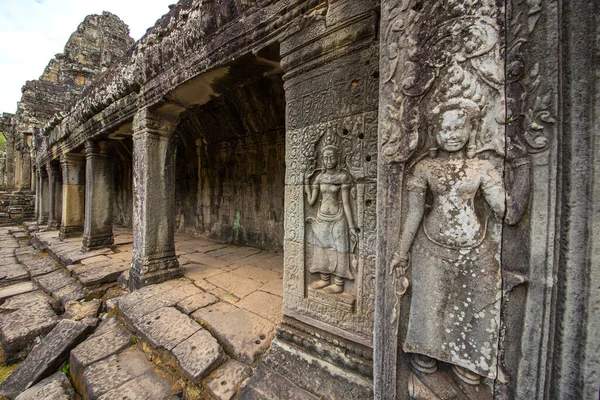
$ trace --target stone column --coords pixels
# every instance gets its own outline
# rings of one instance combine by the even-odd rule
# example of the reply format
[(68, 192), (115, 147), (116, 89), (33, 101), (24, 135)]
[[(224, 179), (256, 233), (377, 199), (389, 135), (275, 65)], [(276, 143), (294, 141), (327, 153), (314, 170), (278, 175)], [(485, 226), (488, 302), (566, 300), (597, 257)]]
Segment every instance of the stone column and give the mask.
[(38, 223), (40, 225), (44, 225), (48, 222), (49, 204), (49, 186), (48, 177), (45, 166), (40, 166), (38, 173), (38, 190), (36, 193), (36, 200), (38, 207), (37, 211)]
[(134, 200), (133, 207), (134, 216), (133, 226), (134, 252), (130, 280), (130, 288), (136, 289), (149, 284), (156, 283), (181, 276), (182, 272), (176, 257), (174, 242), (175, 220), (175, 176), (176, 142), (173, 134), (178, 122), (178, 118), (160, 114), (145, 109), (138, 112), (134, 118), (133, 151), (134, 156), (133, 167), (134, 178), (133, 183)]
[(62, 208), (62, 186), (60, 169), (59, 164), (53, 163), (48, 163), (46, 167), (48, 175), (48, 229), (58, 229), (61, 220)]
[(30, 153), (28, 148), (24, 147), (21, 153), (21, 157), (20, 180), (20, 191), (31, 191), (31, 170)]
[(79, 154), (68, 153), (61, 156), (62, 180), (63, 184), (62, 191), (62, 218), (59, 237), (62, 241), (66, 238), (78, 236), (83, 232), (84, 219), (85, 189), (85, 155)]
[(86, 153), (85, 186), (85, 217), (82, 250), (87, 251), (99, 248), (112, 246), (114, 242), (112, 226), (113, 222), (114, 176), (113, 144), (107, 141), (94, 141), (88, 140), (85, 145)]

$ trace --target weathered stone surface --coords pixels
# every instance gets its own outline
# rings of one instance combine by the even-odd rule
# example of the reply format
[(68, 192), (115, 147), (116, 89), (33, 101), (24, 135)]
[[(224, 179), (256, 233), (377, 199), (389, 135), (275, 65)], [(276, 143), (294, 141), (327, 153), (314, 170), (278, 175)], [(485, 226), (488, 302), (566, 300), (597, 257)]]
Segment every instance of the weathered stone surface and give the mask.
[(31, 277), (35, 277), (39, 275), (47, 274), (51, 272), (55, 271), (61, 268), (59, 264), (49, 257), (38, 259), (34, 259), (24, 262), (25, 267), (28, 271)]
[(116, 282), (120, 274), (124, 271), (129, 270), (130, 266), (126, 263), (122, 263), (112, 262), (113, 263), (106, 262), (106, 264), (99, 265), (95, 264), (86, 265), (73, 270), (73, 275), (86, 286), (90, 286), (103, 283)]
[[(113, 389), (119, 388), (122, 385), (138, 377), (148, 374), (154, 374), (152, 367), (146, 360), (144, 355), (140, 350), (133, 348), (103, 359), (88, 366), (83, 373), (83, 377), (84, 397), (91, 399), (98, 398)], [(157, 381), (161, 380), (156, 374), (154, 377)]]
[(16, 264), (7, 264), (0, 267), (0, 287), (6, 286), (20, 281), (25, 281), (29, 279), (29, 275), (27, 270), (24, 266), (14, 263)]
[(172, 399), (174, 395), (178, 390), (177, 386), (154, 372), (151, 372), (135, 378), (127, 382), (116, 388), (109, 391), (98, 398), (98, 400), (127, 399), (137, 400), (154, 399)]
[(244, 382), (239, 391), (239, 400), (273, 400), (284, 399), (307, 400), (317, 400), (319, 397), (313, 395), (297, 386), (284, 376), (271, 370), (260, 363), (257, 369), (253, 376)]
[(69, 380), (61, 370), (28, 389), (16, 397), (15, 400), (74, 400), (77, 398)]
[(275, 333), (274, 331), (275, 325), (267, 320), (247, 311), (225, 303), (219, 301), (219, 303), (200, 309), (192, 314), (194, 318), (202, 323), (202, 326), (209, 330), (225, 348), (229, 355), (249, 365), (253, 364), (259, 355), (265, 352), (269, 347), (271, 341)]
[(236, 306), (259, 315), (277, 325), (281, 321), (282, 313), (282, 306), (280, 297), (261, 291), (253, 292), (245, 298), (236, 303)]
[(176, 358), (183, 374), (190, 380), (196, 383), (200, 383), (202, 379), (210, 373), (224, 361), (225, 355), (222, 348), (208, 331), (201, 329), (172, 349), (172, 353)]
[(24, 357), (27, 354), (19, 354), (23, 351), (26, 351), (36, 337), (44, 335), (53, 329), (59, 320), (50, 303), (51, 299), (47, 295), (40, 291), (36, 291), (12, 297), (7, 300), (0, 308), (1, 317), (0, 320), (0, 341), (2, 352), (2, 360), (4, 364), (10, 364)]
[(211, 394), (213, 396), (219, 400), (228, 400), (232, 399), (242, 382), (249, 377), (252, 371), (250, 367), (242, 363), (232, 359), (230, 359), (220, 367), (205, 380), (205, 387)]
[(170, 351), (176, 346), (187, 339), (202, 328), (197, 322), (172, 307), (163, 307), (143, 317), (135, 322), (136, 332), (146, 341), (155, 348), (163, 348)]
[(32, 282), (21, 282), (17, 283), (14, 283), (9, 286), (2, 287), (0, 290), (0, 305), (8, 298), (13, 296), (30, 292), (36, 289)]
[(42, 379), (42, 378), (58, 368), (67, 358), (71, 349), (84, 339), (85, 335), (89, 328), (85, 323), (67, 320), (62, 320), (56, 326), (28, 356), (6, 380), (0, 384), (0, 394), (6, 397), (13, 398)]
[(52, 293), (52, 296), (64, 307), (68, 301), (78, 301), (84, 299), (88, 294), (88, 292), (79, 281), (73, 280), (72, 282), (65, 286), (59, 289)]
[(131, 336), (123, 329), (115, 318), (109, 318), (100, 325), (94, 334), (82, 343), (72, 350), (69, 359), (71, 376), (76, 388), (80, 393), (84, 393), (83, 380), (83, 373), (88, 366), (96, 362), (120, 352), (128, 347), (131, 343)]
[(33, 282), (46, 292), (48, 293), (52, 293), (74, 282), (74, 279), (67, 274), (65, 270), (61, 268), (53, 272), (43, 275), (39, 275), (33, 278)]
[(80, 302), (72, 300), (68, 301), (65, 305), (65, 312), (63, 318), (77, 321), (82, 320), (88, 318), (95, 318), (99, 313), (102, 302), (100, 299), (94, 299), (84, 302)]
[(180, 311), (188, 315), (199, 309), (210, 305), (218, 302), (218, 298), (211, 294), (207, 293), (199, 293), (201, 294), (194, 295), (181, 300), (176, 304), (176, 308)]

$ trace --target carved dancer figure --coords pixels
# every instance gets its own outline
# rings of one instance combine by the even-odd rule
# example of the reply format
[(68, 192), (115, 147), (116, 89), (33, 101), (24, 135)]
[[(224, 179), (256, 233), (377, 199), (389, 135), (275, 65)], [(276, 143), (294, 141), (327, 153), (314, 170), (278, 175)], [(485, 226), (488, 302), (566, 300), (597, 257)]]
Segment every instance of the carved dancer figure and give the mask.
[[(487, 222), (476, 210), (475, 197), (480, 192), (491, 210), (497, 217), (503, 218), (505, 213), (505, 192), (503, 178), (490, 159), (475, 155), (474, 142), (481, 114), (480, 107), (471, 99), (455, 98), (447, 101), (435, 110), (434, 132), (437, 149), (432, 149), (429, 156), (418, 161), (407, 176), (408, 206), (399, 247), (391, 263), (397, 270), (406, 270), (410, 253), (412, 293), (407, 336), (403, 345), (404, 351), (416, 354), (412, 359), (413, 366), (423, 373), (434, 373), (437, 367), (436, 360), (452, 364), (454, 372), (462, 381), (475, 385), (479, 383), (481, 376), (496, 379), (502, 290), (502, 281), (498, 250), (487, 235)], [(426, 197), (430, 193), (432, 201), (431, 209), (425, 214)]]
[[(323, 168), (311, 184), (310, 180), (315, 171), (305, 174), (304, 186), (309, 205), (313, 206), (321, 196), (316, 217), (307, 217), (307, 240), (313, 252), (313, 262), (310, 268), (310, 273), (320, 273), (320, 279), (310, 286), (314, 289), (323, 289), (328, 293), (339, 293), (343, 292), (345, 280), (354, 280), (350, 267), (351, 242), (355, 244), (358, 239), (358, 230), (354, 222), (350, 200), (351, 177), (348, 172), (338, 167), (338, 147), (330, 144), (323, 147), (321, 151)], [(331, 278), (333, 274), (333, 283)]]

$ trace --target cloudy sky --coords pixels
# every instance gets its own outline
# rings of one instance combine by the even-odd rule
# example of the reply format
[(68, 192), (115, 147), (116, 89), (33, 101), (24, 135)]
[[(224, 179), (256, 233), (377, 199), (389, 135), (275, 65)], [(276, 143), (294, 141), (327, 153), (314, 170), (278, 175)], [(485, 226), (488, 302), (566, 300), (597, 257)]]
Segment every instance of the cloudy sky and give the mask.
[(56, 54), (62, 52), (68, 39), (87, 14), (99, 14), (103, 11), (109, 11), (120, 17), (130, 27), (130, 34), (136, 41), (164, 14), (168, 12), (168, 5), (178, 2), (175, 0), (0, 0), (0, 112), (16, 112), (17, 101), (21, 98), (21, 88), (27, 80), (38, 79), (51, 58)]

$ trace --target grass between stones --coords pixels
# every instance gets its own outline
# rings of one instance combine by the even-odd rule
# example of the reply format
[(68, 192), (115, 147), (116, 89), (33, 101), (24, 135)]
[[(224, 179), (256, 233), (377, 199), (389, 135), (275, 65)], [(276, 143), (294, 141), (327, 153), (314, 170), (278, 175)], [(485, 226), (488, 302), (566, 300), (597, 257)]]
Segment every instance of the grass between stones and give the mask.
[(20, 363), (16, 363), (8, 366), (0, 366), (0, 383), (4, 381), (16, 368), (19, 364)]

